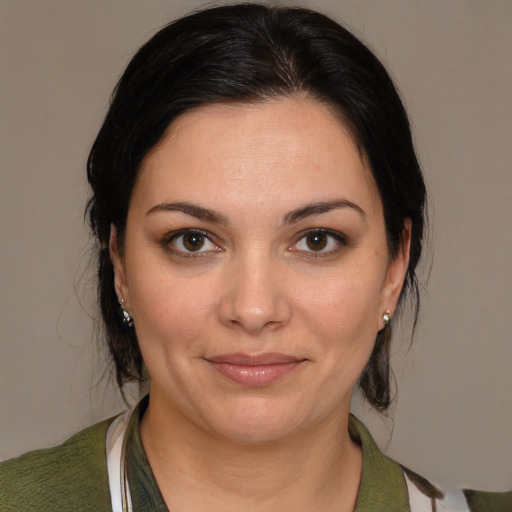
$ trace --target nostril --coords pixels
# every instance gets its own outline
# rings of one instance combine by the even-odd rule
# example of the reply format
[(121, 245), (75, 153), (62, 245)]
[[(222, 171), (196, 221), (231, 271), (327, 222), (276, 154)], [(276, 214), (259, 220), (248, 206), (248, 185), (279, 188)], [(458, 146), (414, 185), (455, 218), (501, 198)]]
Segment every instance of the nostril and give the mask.
[(274, 330), (288, 323), (291, 315), (291, 310), (287, 302), (282, 295), (267, 297), (264, 302), (260, 296), (259, 304), (255, 305), (255, 296), (252, 301), (244, 300), (244, 296), (236, 295), (222, 301), (220, 308), (220, 321), (231, 328), (237, 328), (242, 329), (252, 334), (256, 334), (264, 330)]

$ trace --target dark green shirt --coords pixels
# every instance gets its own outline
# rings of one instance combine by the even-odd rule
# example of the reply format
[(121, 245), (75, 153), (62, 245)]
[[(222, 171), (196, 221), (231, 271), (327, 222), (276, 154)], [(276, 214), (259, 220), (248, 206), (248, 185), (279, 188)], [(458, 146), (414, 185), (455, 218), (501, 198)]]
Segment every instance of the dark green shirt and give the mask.
[[(111, 511), (108, 477), (106, 466), (105, 438), (108, 427), (112, 420), (107, 420), (81, 431), (57, 447), (30, 452), (20, 457), (0, 463), (0, 512), (20, 511), (57, 512), (62, 511), (71, 512)], [(362, 423), (351, 415), (349, 427), (351, 437), (362, 446), (363, 456), (362, 477), (355, 512), (409, 512), (407, 488), (402, 467), (381, 452)], [(139, 434), (139, 422), (147, 404), (147, 400), (143, 400), (132, 416), (127, 433), (127, 473), (132, 496), (134, 512), (168, 512), (145, 453)], [(464, 491), (472, 512), (512, 512), (512, 493), (485, 493), (473, 491)], [(435, 494), (440, 492), (425, 480), (409, 471), (408, 476), (425, 488), (425, 492)]]

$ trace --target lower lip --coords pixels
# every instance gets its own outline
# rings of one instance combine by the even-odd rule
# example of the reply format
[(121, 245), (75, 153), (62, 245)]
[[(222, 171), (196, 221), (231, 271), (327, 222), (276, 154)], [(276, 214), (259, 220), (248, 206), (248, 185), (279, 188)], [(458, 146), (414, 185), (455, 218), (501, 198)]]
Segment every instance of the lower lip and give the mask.
[(298, 367), (301, 363), (301, 360), (288, 363), (282, 363), (259, 365), (244, 365), (219, 362), (210, 362), (214, 369), (224, 376), (237, 383), (253, 387), (260, 387), (268, 385), (278, 380)]

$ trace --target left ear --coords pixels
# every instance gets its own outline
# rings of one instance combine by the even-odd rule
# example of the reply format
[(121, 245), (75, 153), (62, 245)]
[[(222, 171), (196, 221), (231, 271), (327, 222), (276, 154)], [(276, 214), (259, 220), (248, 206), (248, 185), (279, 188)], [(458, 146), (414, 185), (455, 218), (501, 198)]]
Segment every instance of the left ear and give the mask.
[(384, 322), (381, 316), (389, 309), (392, 316), (396, 308), (397, 303), (401, 293), (406, 275), (409, 263), (412, 222), (408, 217), (404, 222), (403, 228), (400, 237), (400, 244), (397, 253), (388, 266), (386, 277), (381, 296), (378, 324), (381, 330), (384, 326)]
[(119, 249), (117, 230), (116, 226), (112, 223), (111, 223), (109, 247), (110, 256), (114, 270), (114, 285), (119, 304), (126, 302), (126, 307), (129, 307), (130, 300), (126, 277), (125, 267), (122, 255)]

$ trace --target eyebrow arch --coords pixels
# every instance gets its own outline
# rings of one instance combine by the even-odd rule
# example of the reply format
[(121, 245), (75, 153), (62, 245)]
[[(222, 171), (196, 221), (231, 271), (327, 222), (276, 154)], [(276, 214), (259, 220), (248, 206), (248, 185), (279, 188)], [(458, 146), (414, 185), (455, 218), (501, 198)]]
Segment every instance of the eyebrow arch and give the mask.
[(284, 225), (296, 222), (312, 215), (316, 215), (329, 212), (336, 209), (347, 208), (353, 209), (361, 215), (365, 220), (367, 215), (365, 211), (358, 205), (346, 199), (339, 199), (325, 202), (312, 203), (294, 210), (285, 215), (283, 222)]
[(168, 202), (158, 204), (149, 209), (146, 216), (159, 212), (180, 212), (198, 219), (218, 224), (227, 225), (228, 221), (226, 217), (216, 211), (209, 209), (187, 202)]

